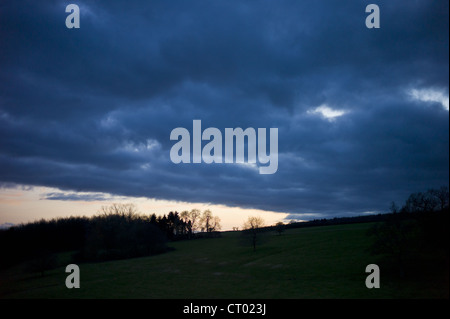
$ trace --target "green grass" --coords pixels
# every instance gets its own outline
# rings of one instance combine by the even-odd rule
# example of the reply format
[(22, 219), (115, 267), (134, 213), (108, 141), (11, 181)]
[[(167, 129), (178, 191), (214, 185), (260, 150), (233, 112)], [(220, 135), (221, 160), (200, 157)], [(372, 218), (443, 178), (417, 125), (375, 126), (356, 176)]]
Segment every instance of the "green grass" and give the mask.
[[(155, 256), (108, 262), (79, 264), (81, 275), (81, 289), (66, 289), (65, 284), (66, 273), (63, 266), (48, 272), (43, 276), (28, 273), (23, 266), (17, 267), (0, 272), (0, 298), (191, 298), (388, 298), (448, 298), (448, 268), (435, 266), (436, 256), (421, 256), (414, 264), (414, 273), (404, 278), (397, 278), (395, 269), (387, 259), (369, 255), (368, 249), (371, 239), (365, 235), (370, 224), (357, 224), (296, 229), (286, 231), (280, 236), (270, 232), (268, 240), (253, 253), (252, 247), (239, 245), (239, 232), (225, 232), (221, 238), (174, 242), (170, 244), (175, 250)], [(381, 272), (381, 289), (368, 289), (365, 285), (365, 266), (372, 263), (379, 264)], [(62, 254), (61, 264), (70, 263), (70, 254)]]

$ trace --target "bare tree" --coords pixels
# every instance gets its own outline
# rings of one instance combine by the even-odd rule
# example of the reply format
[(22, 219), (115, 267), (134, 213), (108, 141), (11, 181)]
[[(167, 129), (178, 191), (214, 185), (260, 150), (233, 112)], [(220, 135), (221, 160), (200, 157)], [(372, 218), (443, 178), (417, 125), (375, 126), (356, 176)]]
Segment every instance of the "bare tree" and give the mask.
[(411, 194), (408, 198), (406, 202), (405, 207), (406, 211), (414, 213), (419, 212), (429, 212), (434, 211), (438, 204), (437, 198), (433, 195), (431, 190), (425, 192), (420, 192)]
[(276, 223), (274, 228), (276, 232), (277, 232), (279, 236), (280, 235), (284, 232), (285, 228), (285, 227), (284, 223), (280, 221)]
[(114, 203), (109, 206), (102, 206), (99, 212), (99, 214), (103, 215), (104, 216), (115, 215), (119, 215), (125, 217), (132, 218), (138, 213), (137, 209), (135, 205), (131, 203), (126, 204), (118, 203)]
[(201, 218), (201, 227), (202, 231), (209, 232), (210, 232), (210, 229), (213, 218), (212, 212), (209, 210), (205, 210), (202, 215)]
[(257, 229), (263, 227), (264, 227), (265, 223), (264, 219), (260, 217), (250, 216), (247, 220), (243, 225), (243, 229)]
[(438, 189), (432, 189), (428, 191), (436, 198), (439, 209), (442, 211), (448, 206), (449, 202), (449, 191), (448, 187), (444, 186), (443, 186)]
[(210, 231), (212, 232), (216, 231), (220, 231), (221, 229), (221, 223), (220, 225), (221, 219), (217, 216), (213, 216), (210, 226)]
[(393, 201), (390, 210), (391, 213), (384, 222), (375, 224), (368, 230), (367, 234), (374, 237), (374, 240), (370, 248), (371, 254), (378, 255), (387, 254), (396, 263), (401, 277), (403, 277), (405, 272), (404, 265), (405, 258), (410, 252), (413, 245), (413, 241), (416, 230), (416, 224), (410, 220), (405, 220), (401, 218), (401, 214)]
[(265, 223), (264, 219), (260, 217), (250, 216), (247, 220), (243, 225), (242, 227), (244, 231), (243, 230), (243, 235), (250, 239), (254, 252), (256, 249), (257, 243), (258, 243), (261, 236), (259, 235), (261, 232), (261, 228), (264, 227)]
[(190, 215), (189, 217), (190, 214), (189, 211), (185, 210), (186, 211), (183, 211), (179, 214), (180, 218), (186, 221), (186, 222), (190, 219)]
[(199, 209), (192, 209), (189, 213), (189, 219), (191, 222), (192, 233), (197, 231), (199, 227), (199, 223), (201, 215), (201, 213)]

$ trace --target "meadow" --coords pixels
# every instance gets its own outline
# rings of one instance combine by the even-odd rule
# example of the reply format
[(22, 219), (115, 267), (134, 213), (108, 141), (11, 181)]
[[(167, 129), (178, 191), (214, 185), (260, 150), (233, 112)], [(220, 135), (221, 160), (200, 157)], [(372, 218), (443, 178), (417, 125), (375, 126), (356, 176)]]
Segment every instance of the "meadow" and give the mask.
[[(248, 299), (331, 299), (449, 298), (448, 265), (441, 255), (422, 253), (409, 262), (405, 277), (398, 276), (395, 266), (386, 256), (372, 256), (368, 249), (372, 239), (366, 235), (371, 223), (362, 223), (289, 229), (279, 235), (274, 232), (267, 233), (265, 242), (254, 251), (252, 247), (242, 244), (240, 232), (223, 232), (221, 238), (208, 238), (170, 242), (171, 251), (154, 256), (95, 263), (80, 263), (80, 289), (68, 289), (65, 285), (65, 265), (71, 263), (71, 253), (59, 254), (59, 267), (46, 272), (44, 277), (37, 273), (29, 273), (24, 264), (0, 271), (0, 298), (108, 298), (205, 299), (215, 298)], [(369, 290), (364, 283), (368, 275), (365, 271), (366, 265), (374, 263), (380, 266), (381, 288)]]

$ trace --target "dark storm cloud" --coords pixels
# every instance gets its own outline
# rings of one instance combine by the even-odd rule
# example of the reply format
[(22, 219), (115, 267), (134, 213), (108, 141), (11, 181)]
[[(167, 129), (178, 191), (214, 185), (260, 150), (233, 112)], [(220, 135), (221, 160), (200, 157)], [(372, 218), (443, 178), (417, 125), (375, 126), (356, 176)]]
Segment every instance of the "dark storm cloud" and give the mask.
[[(66, 190), (45, 198), (79, 198), (74, 191), (136, 196), (257, 208), (313, 216), (343, 215), (386, 210), (392, 200), (403, 201), (409, 193), (448, 184), (449, 148), (448, 112), (438, 102), (414, 100), (409, 93), (413, 89), (440, 92), (448, 98), (448, 1), (376, 2), (381, 8), (381, 29), (370, 30), (365, 27), (365, 1), (189, 1), (75, 1), (81, 9), (81, 29), (65, 28), (65, 1), (4, 1), (0, 6), (0, 178), (1, 184), (44, 185)], [(192, 130), (193, 119), (201, 119), (203, 128), (250, 127), (279, 127), (279, 165), (277, 174), (264, 176), (249, 166), (224, 164), (172, 164), (169, 155), (171, 130), (180, 126)], [(345, 112), (332, 120), (314, 109), (321, 106)]]

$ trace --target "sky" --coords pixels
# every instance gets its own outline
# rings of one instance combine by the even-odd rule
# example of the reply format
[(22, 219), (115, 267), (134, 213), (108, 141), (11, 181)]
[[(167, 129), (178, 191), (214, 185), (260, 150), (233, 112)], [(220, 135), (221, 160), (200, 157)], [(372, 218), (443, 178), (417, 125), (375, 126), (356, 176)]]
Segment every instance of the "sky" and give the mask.
[[(386, 212), (393, 200), (402, 205), (410, 193), (449, 185), (449, 3), (445, 0), (386, 1), (228, 0), (116, 1), (5, 0), (0, 3), (0, 224), (26, 221), (56, 214), (92, 214), (101, 205), (114, 201), (135, 201), (143, 212), (182, 210), (186, 207), (209, 207), (230, 225), (252, 213), (265, 214), (270, 222), (282, 219), (303, 220)], [(175, 164), (170, 160), (170, 151), (175, 142), (170, 139), (172, 129), (183, 127), (192, 132), (193, 120), (202, 120), (202, 128), (278, 128), (278, 169), (275, 174), (263, 175), (252, 165), (207, 163)], [(380, 29), (367, 29), (365, 8), (371, 2), (380, 7)], [(67, 29), (65, 8), (72, 2), (80, 7), (80, 28)]]

